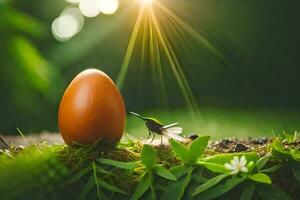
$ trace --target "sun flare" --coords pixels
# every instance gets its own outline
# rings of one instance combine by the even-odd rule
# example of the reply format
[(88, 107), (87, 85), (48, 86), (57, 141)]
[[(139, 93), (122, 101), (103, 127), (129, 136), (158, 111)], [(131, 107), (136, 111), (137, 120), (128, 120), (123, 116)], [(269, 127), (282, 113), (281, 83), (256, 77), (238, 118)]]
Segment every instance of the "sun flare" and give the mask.
[(156, 0), (139, 0), (139, 3), (143, 6), (147, 7), (151, 6), (154, 2)]
[[(192, 42), (205, 49), (225, 64), (226, 61), (222, 55), (206, 37), (185, 21), (170, 8), (158, 0), (138, 0), (139, 6), (135, 22), (128, 43), (124, 58), (117, 79), (117, 86), (122, 89), (126, 80), (126, 77), (129, 70), (135, 70), (134, 74), (139, 72), (141, 84), (146, 71), (148, 76), (152, 76), (152, 86), (156, 88), (153, 96), (160, 97), (160, 102), (168, 106), (172, 99), (168, 95), (168, 90), (170, 86), (166, 84), (166, 79), (173, 79), (175, 84), (171, 87), (177, 87), (180, 91), (186, 105), (192, 118), (199, 126), (204, 125), (202, 116), (198, 106), (197, 101), (186, 74), (188, 71), (188, 65), (181, 60), (180, 55), (180, 51), (185, 51), (189, 46), (188, 42)], [(133, 62), (138, 62), (136, 70), (131, 68)], [(181, 43), (177, 43), (174, 41), (180, 41)]]

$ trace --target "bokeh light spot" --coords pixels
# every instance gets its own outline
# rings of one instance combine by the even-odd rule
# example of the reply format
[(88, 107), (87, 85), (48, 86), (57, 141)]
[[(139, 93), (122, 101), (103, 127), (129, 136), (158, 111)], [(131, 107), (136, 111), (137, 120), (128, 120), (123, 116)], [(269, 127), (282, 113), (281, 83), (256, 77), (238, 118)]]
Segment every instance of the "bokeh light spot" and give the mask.
[(79, 4), (79, 8), (83, 15), (87, 17), (95, 17), (100, 13), (99, 0), (81, 0)]
[(69, 39), (78, 33), (82, 28), (84, 22), (84, 18), (80, 12), (77, 8), (68, 8), (63, 11), (59, 17), (54, 20), (51, 27), (53, 36), (58, 40), (61, 41), (65, 41)]

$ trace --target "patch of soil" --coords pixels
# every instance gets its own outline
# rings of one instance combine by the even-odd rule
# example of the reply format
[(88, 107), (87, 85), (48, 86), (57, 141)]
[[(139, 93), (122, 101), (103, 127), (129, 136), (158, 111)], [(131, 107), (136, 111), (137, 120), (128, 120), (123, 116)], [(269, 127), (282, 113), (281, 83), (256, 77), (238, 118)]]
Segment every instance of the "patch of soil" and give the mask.
[(268, 144), (269, 144), (273, 141), (272, 140), (264, 137), (256, 138), (252, 138), (250, 137), (246, 139), (241, 139), (233, 138), (223, 139), (218, 141), (214, 141), (209, 145), (209, 149), (211, 149), (217, 152), (224, 153), (244, 152), (245, 151), (253, 151), (255, 150), (259, 152), (265, 150)]

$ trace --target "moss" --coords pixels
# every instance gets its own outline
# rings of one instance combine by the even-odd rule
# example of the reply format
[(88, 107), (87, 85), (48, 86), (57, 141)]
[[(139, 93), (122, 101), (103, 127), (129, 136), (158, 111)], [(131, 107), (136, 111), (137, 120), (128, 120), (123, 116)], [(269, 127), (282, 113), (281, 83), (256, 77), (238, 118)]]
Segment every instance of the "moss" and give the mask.
[[(24, 149), (13, 149), (9, 151), (3, 151), (0, 155), (0, 179), (5, 181), (0, 183), (0, 193), (3, 194), (3, 199), (9, 199), (13, 197), (17, 199), (33, 199), (31, 194), (39, 194), (38, 198), (42, 198), (48, 195), (54, 198), (61, 198), (67, 196), (72, 199), (79, 196), (88, 180), (91, 175), (90, 173), (75, 183), (70, 183), (69, 180), (77, 173), (81, 171), (99, 158), (106, 158), (119, 161), (127, 162), (140, 160), (140, 154), (143, 144), (139, 142), (134, 142), (119, 143), (116, 147), (107, 146), (103, 141), (91, 146), (74, 145), (70, 146), (64, 145), (51, 145), (44, 144), (33, 145)], [(133, 171), (123, 170), (113, 167), (101, 165), (106, 171), (112, 172), (113, 176), (103, 176), (102, 179), (121, 188), (129, 193), (133, 192), (136, 185), (143, 170), (138, 168)], [(230, 142), (225, 142), (227, 146), (220, 141), (215, 141), (210, 144), (206, 151), (204, 156), (209, 156), (228, 152), (227, 150), (232, 148), (237, 143), (242, 143), (247, 147), (247, 151), (253, 151), (258, 152), (261, 156), (271, 151), (268, 147), (270, 139), (263, 144), (253, 144), (248, 141), (235, 140)], [(271, 174), (274, 184), (281, 188), (288, 193), (296, 197), (299, 193), (299, 186), (293, 178), (291, 172), (287, 172), (283, 169), (275, 173)], [(158, 158), (158, 163), (162, 164), (168, 168), (181, 164), (181, 162), (174, 154), (168, 145), (156, 146)], [(207, 179), (213, 174), (206, 172)], [(113, 199), (118, 199), (117, 193)]]

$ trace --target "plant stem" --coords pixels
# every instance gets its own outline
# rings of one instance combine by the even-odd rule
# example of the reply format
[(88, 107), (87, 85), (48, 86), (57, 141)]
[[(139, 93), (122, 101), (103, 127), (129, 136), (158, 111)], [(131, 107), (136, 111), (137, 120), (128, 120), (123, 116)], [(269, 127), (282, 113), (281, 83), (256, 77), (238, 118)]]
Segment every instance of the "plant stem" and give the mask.
[(100, 190), (98, 180), (96, 168), (96, 165), (94, 161), (92, 164), (93, 166), (93, 170), (94, 178), (97, 189), (98, 199), (100, 200), (101, 199), (100, 196)]

